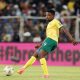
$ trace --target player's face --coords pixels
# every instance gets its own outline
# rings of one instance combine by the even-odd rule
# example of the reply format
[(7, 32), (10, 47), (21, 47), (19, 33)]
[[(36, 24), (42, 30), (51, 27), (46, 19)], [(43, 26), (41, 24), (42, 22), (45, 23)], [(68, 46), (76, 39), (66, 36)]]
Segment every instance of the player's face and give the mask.
[(52, 20), (54, 18), (54, 14), (53, 16), (50, 12), (46, 12), (46, 19), (48, 20)]

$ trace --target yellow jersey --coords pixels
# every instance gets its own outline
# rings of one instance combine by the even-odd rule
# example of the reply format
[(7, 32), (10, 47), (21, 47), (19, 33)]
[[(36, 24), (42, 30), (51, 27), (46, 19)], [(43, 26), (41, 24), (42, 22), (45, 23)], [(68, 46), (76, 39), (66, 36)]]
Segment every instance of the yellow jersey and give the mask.
[(46, 30), (46, 37), (48, 37), (58, 42), (59, 34), (59, 28), (61, 28), (63, 26), (60, 22), (59, 20), (55, 19), (54, 19), (48, 23)]

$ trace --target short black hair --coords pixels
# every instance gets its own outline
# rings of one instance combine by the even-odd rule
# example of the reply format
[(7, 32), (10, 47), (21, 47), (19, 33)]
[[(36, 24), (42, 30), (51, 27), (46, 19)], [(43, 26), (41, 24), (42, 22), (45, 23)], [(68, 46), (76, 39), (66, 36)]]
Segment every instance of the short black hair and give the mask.
[(55, 15), (55, 9), (48, 9), (47, 12), (49, 12), (54, 15)]

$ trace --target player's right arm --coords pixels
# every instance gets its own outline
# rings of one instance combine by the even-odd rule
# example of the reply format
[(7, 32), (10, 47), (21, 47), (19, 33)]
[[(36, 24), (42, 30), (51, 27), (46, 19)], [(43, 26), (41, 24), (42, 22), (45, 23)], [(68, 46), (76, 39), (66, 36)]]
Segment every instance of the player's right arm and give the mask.
[(36, 49), (37, 49), (43, 44), (41, 43), (40, 43), (36, 45), (35, 48)]
[(59, 29), (61, 33), (64, 32), (69, 39), (71, 43), (72, 41), (73, 45), (76, 45), (78, 43), (76, 41), (69, 32), (66, 28), (62, 27)]

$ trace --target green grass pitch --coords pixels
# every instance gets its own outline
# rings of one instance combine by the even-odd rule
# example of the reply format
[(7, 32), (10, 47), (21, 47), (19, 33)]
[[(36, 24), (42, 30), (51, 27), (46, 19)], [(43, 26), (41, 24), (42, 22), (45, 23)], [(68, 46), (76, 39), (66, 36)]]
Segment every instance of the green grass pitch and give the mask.
[(3, 72), (3, 70), (5, 66), (4, 65), (0, 65), (0, 80), (80, 80), (80, 67), (64, 67), (56, 66), (58, 67), (54, 66), (48, 66), (50, 77), (47, 79), (46, 79), (42, 77), (43, 73), (41, 67), (39, 66), (31, 66), (30, 68), (26, 69), (26, 71), (21, 75), (17, 74), (16, 71), (22, 66), (12, 66), (14, 67), (14, 71), (15, 71), (13, 75), (11, 76), (5, 76)]

